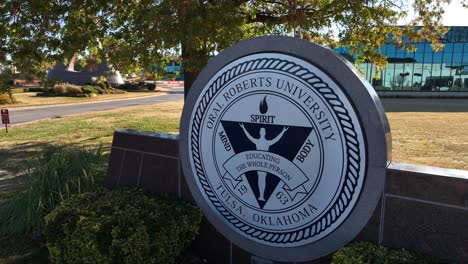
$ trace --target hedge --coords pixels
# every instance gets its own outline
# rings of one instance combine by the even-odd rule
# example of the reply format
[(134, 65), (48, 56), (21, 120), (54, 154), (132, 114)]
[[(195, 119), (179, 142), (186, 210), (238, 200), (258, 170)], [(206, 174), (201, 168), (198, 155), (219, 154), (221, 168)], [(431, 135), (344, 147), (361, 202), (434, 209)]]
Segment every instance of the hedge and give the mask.
[(373, 264), (377, 263), (382, 264), (431, 264), (446, 263), (433, 257), (407, 251), (403, 249), (396, 250), (387, 248), (380, 245), (376, 245), (368, 242), (357, 242), (341, 249), (334, 254), (332, 260), (332, 264)]
[(84, 194), (75, 196), (65, 201), (57, 208), (45, 217), (46, 226), (45, 233), (52, 263), (173, 263), (180, 254), (197, 235), (202, 216), (200, 210), (184, 202), (176, 201), (164, 196), (150, 196), (141, 191), (135, 190), (116, 190)]
[(94, 86), (88, 85), (86, 85), (81, 87), (82, 91), (85, 95), (89, 95), (95, 93), (93, 94), (98, 94), (99, 92), (100, 91), (96, 90)]

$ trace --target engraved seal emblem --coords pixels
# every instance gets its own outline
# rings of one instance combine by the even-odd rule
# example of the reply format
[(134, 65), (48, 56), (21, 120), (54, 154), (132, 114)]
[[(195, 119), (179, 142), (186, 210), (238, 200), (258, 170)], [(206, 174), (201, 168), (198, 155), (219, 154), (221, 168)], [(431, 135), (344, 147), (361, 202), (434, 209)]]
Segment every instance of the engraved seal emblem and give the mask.
[[(366, 134), (354, 105), (338, 82), (328, 73), (307, 60), (284, 53), (260, 52), (239, 57), (220, 67), (206, 79), (193, 98), (189, 110), (185, 109), (183, 115), (181, 151), (183, 155), (184, 172), (190, 174), (189, 186), (196, 199), (215, 221), (215, 225), (235, 239), (241, 238), (241, 245), (259, 245), (267, 249), (275, 248), (288, 249), (307, 247), (329, 236), (348, 219), (359, 199), (366, 180), (366, 171), (369, 153), (366, 144)], [(266, 253), (267, 257), (278, 259), (292, 259), (281, 257)], [(300, 257), (294, 259), (307, 259), (311, 257)]]

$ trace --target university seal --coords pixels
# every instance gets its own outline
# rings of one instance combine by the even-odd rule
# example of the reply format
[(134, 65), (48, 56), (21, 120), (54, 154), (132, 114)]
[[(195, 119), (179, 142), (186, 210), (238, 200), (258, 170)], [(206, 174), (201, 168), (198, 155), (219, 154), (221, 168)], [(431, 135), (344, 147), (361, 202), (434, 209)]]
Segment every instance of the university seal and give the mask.
[[(356, 110), (356, 102), (349, 98), (347, 83), (336, 78), (333, 73), (323, 69), (322, 65), (297, 54), (280, 51), (257, 50), (238, 55), (227, 54), (223, 65), (208, 65), (209, 73), (204, 72), (192, 88), (183, 115), (181, 127), (181, 147), (182, 163), (189, 187), (205, 214), (222, 233), (245, 249), (265, 257), (282, 260), (304, 260), (324, 254), (307, 253), (306, 248), (310, 249), (328, 239), (347, 222), (362, 197), (366, 181), (373, 182), (367, 174), (369, 166), (369, 150), (363, 117)], [(279, 256), (279, 252), (295, 252), (302, 252), (300, 256), (287, 257)], [(301, 41), (287, 38), (279, 38), (286, 42), (305, 44)], [(256, 39), (263, 43), (270, 38)], [(324, 49), (308, 43), (315, 49)], [(385, 131), (383, 124), (380, 130)]]

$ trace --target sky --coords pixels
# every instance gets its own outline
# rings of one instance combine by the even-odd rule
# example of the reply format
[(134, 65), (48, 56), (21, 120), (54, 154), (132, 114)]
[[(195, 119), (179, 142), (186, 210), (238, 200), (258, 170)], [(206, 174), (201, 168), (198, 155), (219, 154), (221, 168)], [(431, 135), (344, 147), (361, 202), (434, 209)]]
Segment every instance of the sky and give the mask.
[(461, 4), (461, 3), (457, 1), (453, 1), (451, 4), (445, 7), (445, 11), (443, 19), (443, 24), (447, 26), (468, 26), (468, 8), (464, 8)]
[[(445, 12), (443, 16), (443, 22), (442, 20), (443, 25), (448, 26), (468, 26), (468, 8), (464, 8), (460, 2), (459, 0), (452, 0), (452, 3), (449, 4), (444, 7)], [(403, 20), (398, 23), (399, 24), (406, 24), (409, 22)], [(409, 14), (408, 18), (412, 18), (412, 14)], [(407, 3), (408, 6), (411, 3)]]

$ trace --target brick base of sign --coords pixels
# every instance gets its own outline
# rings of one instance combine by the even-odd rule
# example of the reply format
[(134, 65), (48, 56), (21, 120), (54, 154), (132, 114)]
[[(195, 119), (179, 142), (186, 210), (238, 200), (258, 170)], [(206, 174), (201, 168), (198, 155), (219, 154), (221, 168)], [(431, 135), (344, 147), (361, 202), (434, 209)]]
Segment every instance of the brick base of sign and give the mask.
[[(468, 262), (468, 171), (464, 171), (398, 163), (394, 163), (389, 166), (386, 180), (384, 195), (370, 220), (355, 240), (378, 243), (394, 248), (402, 248), (464, 263)], [(115, 132), (110, 157), (108, 172), (105, 185), (110, 188), (122, 186), (138, 187), (156, 193), (166, 193), (195, 204), (182, 173), (179, 159), (177, 135), (136, 130), (120, 130)], [(210, 263), (229, 264), (244, 264), (254, 263), (257, 259), (238, 247), (226, 239), (204, 219), (198, 238), (191, 248)], [(331, 255), (321, 259), (302, 263), (313, 264), (330, 263)], [(277, 264), (285, 262), (270, 262)]]

